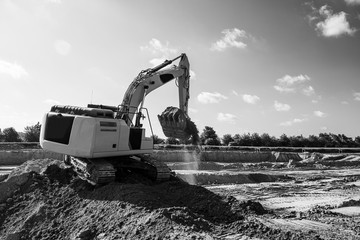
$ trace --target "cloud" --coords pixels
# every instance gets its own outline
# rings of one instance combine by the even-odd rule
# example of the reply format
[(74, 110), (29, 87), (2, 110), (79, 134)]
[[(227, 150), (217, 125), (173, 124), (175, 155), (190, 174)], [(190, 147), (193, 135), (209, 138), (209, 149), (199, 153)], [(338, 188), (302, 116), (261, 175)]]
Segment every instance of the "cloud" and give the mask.
[(280, 123), (280, 126), (292, 126), (294, 124), (301, 123), (307, 120), (305, 119), (301, 119), (295, 118), (295, 119), (288, 121)]
[(190, 113), (194, 114), (199, 112), (198, 109), (190, 108), (188, 108), (189, 113)]
[(346, 101), (341, 101), (341, 104), (346, 105), (348, 105), (350, 103)]
[(162, 58), (154, 58), (149, 61), (152, 66), (156, 66), (161, 64), (165, 62), (164, 61), (167, 59), (164, 57), (160, 57)]
[(310, 79), (310, 77), (306, 75), (301, 75), (293, 77), (288, 75), (285, 75), (283, 78), (277, 79), (277, 82), (281, 85), (285, 85), (290, 86), (299, 83), (303, 82), (311, 80)]
[(66, 56), (70, 54), (71, 50), (72, 47), (70, 43), (69, 43), (64, 40), (56, 40), (54, 44), (54, 47), (56, 51), (59, 55)]
[(342, 11), (338, 13), (333, 13), (332, 9), (329, 6), (325, 5), (319, 9), (319, 13), (320, 15), (324, 20), (317, 23), (316, 26), (316, 30), (320, 32), (323, 36), (328, 37), (338, 37), (342, 35), (348, 35), (353, 36), (356, 31), (356, 29), (350, 27), (350, 25), (346, 18), (346, 13)]
[(324, 117), (327, 115), (323, 112), (319, 111), (315, 111), (313, 112), (316, 117)]
[(238, 92), (237, 92), (234, 90), (232, 90), (232, 94), (236, 96), (239, 96)]
[(21, 66), (16, 63), (11, 63), (6, 61), (0, 60), (0, 74), (5, 74), (10, 76), (15, 79), (18, 79), (29, 76), (28, 72)]
[[(155, 38), (152, 38), (146, 46), (140, 46), (141, 51), (148, 51), (155, 55), (158, 55), (159, 57), (154, 58), (149, 61), (152, 66), (157, 66), (161, 64), (166, 60), (168, 60), (178, 53), (178, 49), (170, 47), (170, 43), (168, 41), (164, 44), (159, 40)], [(196, 75), (194, 71), (190, 70), (190, 75), (192, 79), (195, 79)], [(169, 68), (169, 67), (170, 66), (166, 67)]]
[(255, 95), (251, 95), (246, 94), (242, 95), (243, 100), (247, 103), (251, 104), (255, 104), (261, 99), (257, 96)]
[(354, 98), (354, 100), (359, 101), (360, 101), (360, 92), (357, 92), (353, 94)]
[(306, 87), (302, 90), (303, 94), (307, 96), (311, 96), (315, 94), (315, 91), (313, 87), (311, 86), (307, 86), (309, 87)]
[(53, 106), (51, 105), (58, 105), (61, 103), (59, 101), (52, 99), (47, 99), (43, 101), (45, 104)]
[(190, 68), (190, 78), (191, 80), (195, 80), (196, 78), (196, 73), (192, 70)]
[(321, 95), (317, 95), (315, 100), (314, 98), (312, 101), (312, 103), (317, 104), (315, 103), (319, 103), (319, 102), (322, 98), (322, 96)]
[(360, 0), (345, 0), (345, 2), (349, 5), (355, 5), (360, 4)]
[[(298, 85), (308, 81), (310, 81), (310, 77), (306, 75), (301, 75), (295, 76), (286, 75), (283, 77), (276, 80), (277, 84), (277, 85), (274, 86), (274, 89), (280, 92), (286, 93), (295, 92), (296, 92), (296, 85)], [(313, 90), (311, 86), (310, 86), (312, 90)]]
[(222, 100), (225, 100), (229, 98), (217, 92), (213, 93), (207, 92), (201, 92), (197, 97), (198, 101), (205, 104), (212, 103), (218, 103)]
[(277, 112), (278, 111), (289, 111), (291, 108), (291, 106), (287, 104), (281, 103), (277, 101), (275, 101), (274, 106)]
[(275, 84), (274, 89), (280, 92), (286, 93), (295, 92), (295, 88), (291, 88), (283, 86), (276, 85)]
[(238, 118), (234, 115), (229, 113), (218, 113), (217, 120), (221, 122), (226, 122), (234, 124), (236, 119)]
[(247, 44), (243, 42), (243, 38), (244, 40), (250, 36), (243, 30), (239, 30), (238, 28), (234, 28), (232, 29), (226, 29), (222, 31), (222, 35), (223, 33), (225, 35), (219, 40), (212, 44), (211, 48), (210, 49), (214, 51), (224, 51), (228, 48), (232, 47), (240, 49), (245, 49), (247, 46)]
[(166, 42), (164, 45), (160, 40), (153, 38), (152, 38), (146, 46), (142, 46), (139, 48), (143, 51), (149, 51), (154, 54), (161, 54), (166, 57), (163, 58), (165, 58), (170, 55), (176, 54), (178, 51), (177, 49), (173, 48), (171, 48), (169, 42)]

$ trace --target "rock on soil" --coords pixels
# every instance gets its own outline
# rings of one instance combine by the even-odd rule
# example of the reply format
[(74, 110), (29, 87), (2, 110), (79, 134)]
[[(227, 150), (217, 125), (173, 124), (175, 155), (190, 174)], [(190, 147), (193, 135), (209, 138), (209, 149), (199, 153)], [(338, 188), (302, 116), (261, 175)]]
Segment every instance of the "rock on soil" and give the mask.
[(6, 180), (0, 182), (0, 238), (8, 240), (13, 239), (158, 239), (254, 239), (258, 238), (267, 239), (318, 239), (314, 232), (286, 231), (266, 226), (256, 219), (264, 215), (272, 214), (264, 209), (260, 203), (250, 201), (240, 202), (231, 196), (220, 196), (200, 186), (190, 185), (174, 177), (171, 181), (160, 183), (154, 183), (134, 175), (129, 177), (126, 182), (115, 182), (104, 186), (94, 187), (76, 176), (72, 169), (57, 160), (48, 159), (30, 160), (13, 171)]

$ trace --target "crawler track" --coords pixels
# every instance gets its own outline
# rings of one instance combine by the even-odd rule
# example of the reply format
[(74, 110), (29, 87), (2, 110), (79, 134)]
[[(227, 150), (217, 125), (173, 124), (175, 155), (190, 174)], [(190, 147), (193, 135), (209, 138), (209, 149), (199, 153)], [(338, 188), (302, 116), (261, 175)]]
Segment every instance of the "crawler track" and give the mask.
[(102, 184), (106, 184), (112, 182), (116, 180), (117, 176), (125, 171), (135, 171), (140, 173), (145, 176), (154, 181), (165, 181), (169, 179), (171, 174), (171, 170), (167, 166), (167, 165), (153, 158), (149, 155), (137, 155), (139, 156), (123, 157), (99, 158), (89, 159), (72, 157), (65, 157), (65, 162), (66, 162), (72, 165), (81, 178), (85, 179), (94, 185)]

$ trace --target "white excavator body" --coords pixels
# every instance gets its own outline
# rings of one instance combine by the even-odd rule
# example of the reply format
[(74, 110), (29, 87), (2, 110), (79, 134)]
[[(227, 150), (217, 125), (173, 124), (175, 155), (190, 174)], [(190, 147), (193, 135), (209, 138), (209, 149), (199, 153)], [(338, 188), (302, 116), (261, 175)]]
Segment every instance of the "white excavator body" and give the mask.
[(49, 113), (45, 114), (43, 121), (44, 127), (41, 132), (40, 141), (42, 148), (51, 151), (82, 158), (95, 158), (132, 155), (153, 153), (153, 138), (145, 136), (145, 128), (129, 127), (123, 119), (115, 119), (56, 113)]
[[(193, 131), (197, 130), (195, 125), (187, 115), (189, 94), (189, 63), (186, 55), (182, 54), (172, 60), (168, 60), (156, 67), (141, 71), (129, 86), (120, 105), (116, 106), (111, 106), (90, 104), (86, 107), (68, 106), (55, 105), (43, 118), (40, 136), (40, 145), (46, 150), (64, 154), (64, 160), (75, 167), (78, 173), (95, 184), (110, 182), (114, 180), (119, 172), (138, 170), (154, 180), (167, 180), (170, 176), (170, 170), (164, 163), (160, 163), (148, 155), (153, 152), (153, 138), (146, 136), (142, 121), (147, 117), (152, 135), (151, 123), (146, 108), (143, 107), (146, 95), (172, 80), (176, 78), (179, 91), (179, 108), (169, 107), (158, 117), (164, 133), (168, 137), (180, 138), (184, 140), (188, 139)], [(168, 69), (161, 70), (179, 58), (179, 65)], [(146, 110), (147, 116), (143, 114)]]

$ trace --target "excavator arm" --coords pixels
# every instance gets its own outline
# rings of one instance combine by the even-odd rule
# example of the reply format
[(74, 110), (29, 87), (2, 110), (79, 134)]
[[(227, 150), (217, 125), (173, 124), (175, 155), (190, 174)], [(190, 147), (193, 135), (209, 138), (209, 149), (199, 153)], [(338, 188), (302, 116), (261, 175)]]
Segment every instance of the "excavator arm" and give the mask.
[[(194, 126), (187, 114), (188, 112), (189, 88), (189, 82), (190, 76), (189, 72), (190, 68), (189, 62), (186, 54), (181, 54), (181, 55), (171, 60), (167, 60), (163, 63), (153, 68), (141, 71), (137, 77), (133, 81), (128, 88), (123, 99), (117, 118), (124, 119), (128, 125), (133, 125), (133, 119), (136, 115), (135, 123), (135, 127), (140, 127), (140, 119), (142, 116), (141, 110), (145, 100), (146, 95), (165, 84), (176, 78), (179, 91), (179, 108), (173, 107), (169, 107), (160, 115), (158, 115), (159, 120), (164, 132), (165, 136), (169, 137), (173, 137), (185, 140), (189, 138), (192, 134), (189, 129), (189, 126)], [(169, 69), (161, 70), (164, 68), (180, 58), (179, 64)]]

